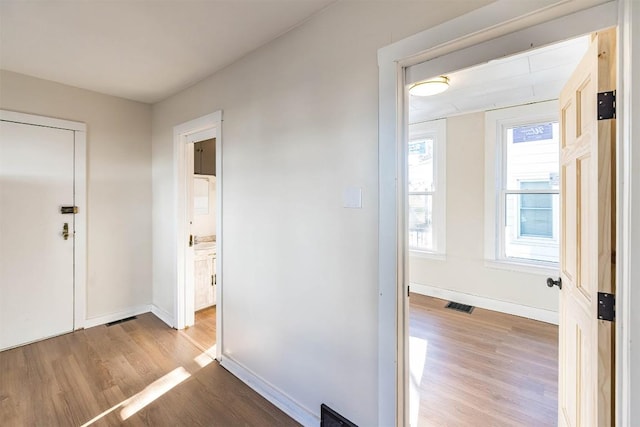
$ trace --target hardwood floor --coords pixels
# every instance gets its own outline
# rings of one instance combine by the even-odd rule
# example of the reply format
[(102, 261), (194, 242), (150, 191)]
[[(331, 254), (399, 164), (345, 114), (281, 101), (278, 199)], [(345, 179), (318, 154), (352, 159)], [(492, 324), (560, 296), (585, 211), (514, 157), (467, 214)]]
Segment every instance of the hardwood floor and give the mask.
[(558, 338), (557, 326), (509, 315), (476, 308), (471, 315), (444, 308), (446, 301), (411, 293), (410, 304), (410, 321), (411, 385), (419, 402), (411, 402), (411, 411), (419, 426), (557, 426)]
[[(134, 320), (109, 327), (100, 326), (14, 349), (0, 352), (0, 426), (130, 425), (249, 426), (277, 426), (298, 425), (291, 419), (201, 352), (215, 343), (215, 308), (199, 312), (195, 327), (181, 333), (169, 328), (152, 314), (145, 314)], [(411, 381), (419, 395), (419, 404), (411, 408), (421, 426), (554, 426), (557, 416), (557, 326), (476, 308), (471, 315), (443, 308), (445, 301), (412, 293), (410, 315), (411, 355)]]
[(191, 338), (195, 345), (199, 347), (202, 351), (209, 349), (215, 345), (216, 341), (216, 306), (211, 306), (195, 313), (195, 325), (182, 331), (186, 335)]
[(289, 426), (297, 423), (237, 379), (190, 342), (184, 335), (168, 327), (149, 312), (136, 319), (109, 327), (100, 326), (54, 338), (0, 353), (0, 426), (80, 426), (85, 425), (108, 426), (114, 425), (185, 426)]

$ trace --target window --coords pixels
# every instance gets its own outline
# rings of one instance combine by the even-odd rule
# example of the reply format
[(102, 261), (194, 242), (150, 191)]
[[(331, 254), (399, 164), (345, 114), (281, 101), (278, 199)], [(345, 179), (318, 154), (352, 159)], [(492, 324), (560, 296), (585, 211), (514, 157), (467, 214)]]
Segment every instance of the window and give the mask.
[(434, 185), (433, 168), (434, 164), (433, 153), (433, 138), (409, 141), (408, 160), (409, 212), (409, 237), (410, 247), (425, 250), (433, 250), (433, 208)]
[(408, 237), (410, 250), (427, 254), (442, 255), (445, 251), (445, 154), (446, 120), (438, 120), (409, 125), (408, 160)]
[(485, 251), (487, 259), (501, 262), (523, 264), (532, 266), (557, 268), (559, 248), (559, 131), (557, 101), (540, 103), (486, 112), (485, 164), (487, 179), (485, 186), (485, 220), (486, 236)]

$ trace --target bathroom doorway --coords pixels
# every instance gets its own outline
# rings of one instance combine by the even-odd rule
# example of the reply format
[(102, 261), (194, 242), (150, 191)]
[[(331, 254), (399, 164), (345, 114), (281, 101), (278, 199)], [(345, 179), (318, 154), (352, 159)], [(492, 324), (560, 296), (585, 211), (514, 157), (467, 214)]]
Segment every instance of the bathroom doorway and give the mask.
[(188, 222), (190, 238), (194, 253), (193, 262), (186, 268), (193, 268), (194, 323), (185, 329), (185, 333), (201, 347), (208, 349), (215, 345), (216, 307), (216, 292), (217, 284), (216, 269), (217, 265), (216, 210), (216, 174), (215, 163), (216, 137), (204, 140), (192, 142), (187, 148), (188, 156), (187, 162), (193, 162), (194, 168), (191, 177), (192, 183), (191, 202), (191, 215)]
[(221, 302), (220, 271), (221, 187), (221, 147), (220, 132), (221, 112), (217, 112), (183, 124), (176, 127), (174, 132), (177, 155), (177, 203), (178, 207), (176, 225), (177, 261), (176, 317), (175, 326), (199, 348), (214, 358), (218, 358), (220, 337)]

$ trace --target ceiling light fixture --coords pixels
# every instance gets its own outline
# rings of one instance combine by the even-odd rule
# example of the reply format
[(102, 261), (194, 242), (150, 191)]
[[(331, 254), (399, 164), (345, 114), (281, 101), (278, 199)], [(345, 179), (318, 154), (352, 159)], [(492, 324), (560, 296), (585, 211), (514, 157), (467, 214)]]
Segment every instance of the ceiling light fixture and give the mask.
[(438, 94), (443, 92), (448, 89), (449, 85), (449, 79), (444, 76), (439, 76), (439, 77), (416, 83), (409, 88), (409, 94), (416, 96), (430, 96)]

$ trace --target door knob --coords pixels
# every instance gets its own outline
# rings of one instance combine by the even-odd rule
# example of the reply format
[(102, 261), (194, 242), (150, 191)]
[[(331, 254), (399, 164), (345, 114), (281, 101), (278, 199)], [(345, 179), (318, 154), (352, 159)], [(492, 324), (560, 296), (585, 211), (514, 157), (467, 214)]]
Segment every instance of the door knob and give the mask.
[(561, 290), (562, 288), (562, 280), (559, 276), (558, 280), (554, 280), (553, 278), (549, 277), (546, 281), (547, 286), (551, 288), (554, 286), (558, 286)]
[(69, 236), (69, 228), (68, 223), (64, 223), (63, 225), (62, 236), (64, 240), (68, 240)]

